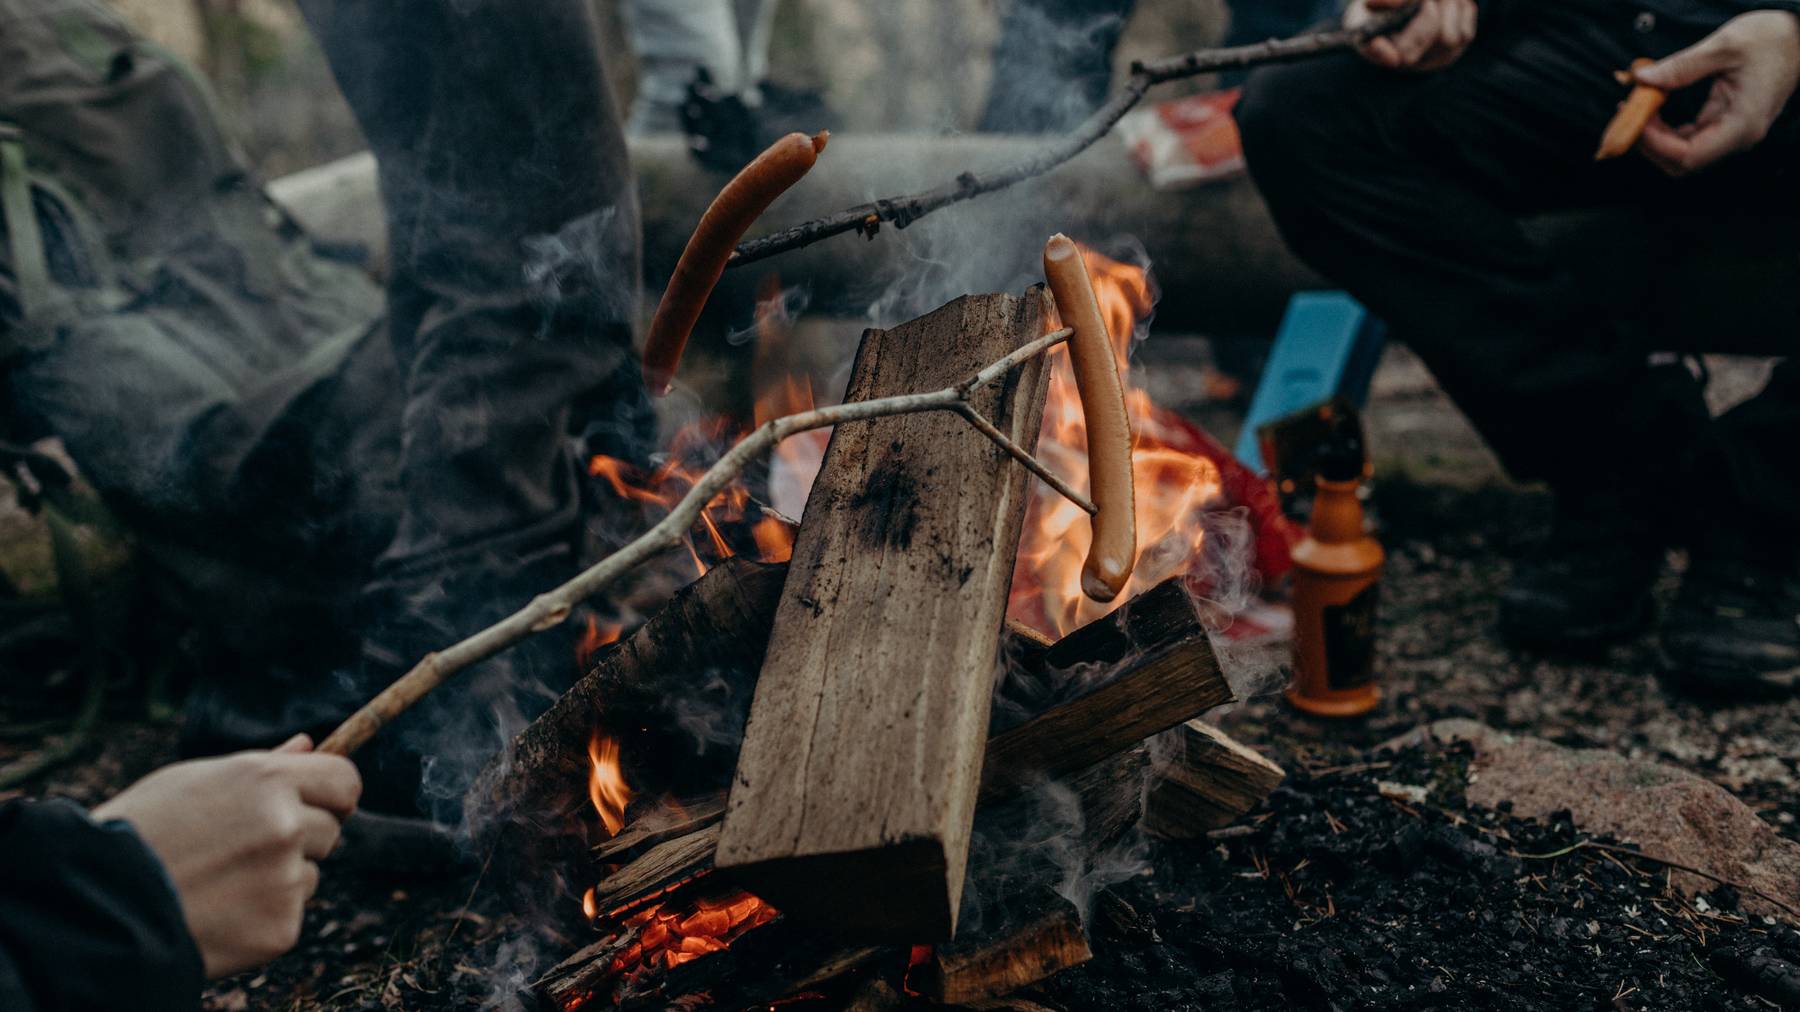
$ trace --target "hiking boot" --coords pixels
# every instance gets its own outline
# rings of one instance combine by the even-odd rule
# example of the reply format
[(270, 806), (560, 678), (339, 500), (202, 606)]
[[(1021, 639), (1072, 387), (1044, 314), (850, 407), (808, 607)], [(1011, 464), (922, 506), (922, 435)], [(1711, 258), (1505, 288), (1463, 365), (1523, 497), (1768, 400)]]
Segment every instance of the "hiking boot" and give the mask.
[(1754, 695), (1791, 692), (1800, 687), (1800, 553), (1764, 548), (1714, 536), (1694, 546), (1687, 573), (1661, 634), (1666, 680), (1683, 689), (1711, 695)]
[(1665, 559), (1664, 543), (1635, 522), (1620, 497), (1600, 494), (1559, 495), (1551, 538), (1532, 555), (1516, 564), (1511, 582), (1500, 594), (1500, 630), (1505, 637), (1523, 645), (1551, 648), (1576, 648), (1597, 646), (1628, 637), (1645, 627), (1653, 611), (1651, 590)]

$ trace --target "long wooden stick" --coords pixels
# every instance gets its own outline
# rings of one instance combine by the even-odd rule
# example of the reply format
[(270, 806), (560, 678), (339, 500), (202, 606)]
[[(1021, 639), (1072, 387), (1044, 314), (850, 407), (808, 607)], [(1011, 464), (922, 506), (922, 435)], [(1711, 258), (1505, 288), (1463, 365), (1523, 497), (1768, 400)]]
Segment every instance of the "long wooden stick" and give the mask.
[[(794, 414), (765, 422), (722, 456), (659, 523), (639, 537), (555, 589), (542, 594), (505, 619), (423, 659), (344, 722), (317, 747), (322, 752), (347, 756), (366, 743), (383, 727), (457, 673), (533, 636), (566, 622), (575, 606), (658, 554), (678, 546), (703, 509), (743, 472), (747, 465), (796, 433), (862, 420), (927, 411), (947, 411), (974, 422), (976, 429), (991, 438), (999, 432), (968, 404), (973, 391), (1003, 378), (1010, 370), (1066, 341), (1072, 332), (1065, 328), (1032, 340), (959, 384), (934, 391), (842, 404)], [(1031, 455), (1002, 437), (1002, 448), (1092, 514), (1093, 504), (1078, 496)]]
[(1072, 131), (1011, 166), (986, 174), (964, 171), (951, 182), (923, 192), (871, 201), (738, 245), (726, 267), (738, 267), (854, 230), (872, 238), (884, 222), (901, 229), (935, 210), (1005, 188), (1046, 173), (1075, 157), (1109, 132), (1152, 86), (1209, 72), (1297, 61), (1344, 51), (1403, 28), (1417, 12), (1416, 3), (1355, 28), (1344, 28), (1246, 45), (1199, 50), (1154, 61), (1134, 63), (1125, 85)]

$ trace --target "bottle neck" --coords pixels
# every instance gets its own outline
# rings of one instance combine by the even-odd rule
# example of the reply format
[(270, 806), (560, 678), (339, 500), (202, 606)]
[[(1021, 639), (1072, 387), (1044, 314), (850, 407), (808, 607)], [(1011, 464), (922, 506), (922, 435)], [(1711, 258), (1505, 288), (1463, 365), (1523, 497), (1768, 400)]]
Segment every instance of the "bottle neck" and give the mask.
[(1316, 490), (1309, 527), (1309, 532), (1313, 539), (1323, 544), (1342, 544), (1360, 540), (1366, 536), (1363, 507), (1357, 493), (1360, 486), (1358, 481), (1334, 481), (1319, 478), (1316, 483)]

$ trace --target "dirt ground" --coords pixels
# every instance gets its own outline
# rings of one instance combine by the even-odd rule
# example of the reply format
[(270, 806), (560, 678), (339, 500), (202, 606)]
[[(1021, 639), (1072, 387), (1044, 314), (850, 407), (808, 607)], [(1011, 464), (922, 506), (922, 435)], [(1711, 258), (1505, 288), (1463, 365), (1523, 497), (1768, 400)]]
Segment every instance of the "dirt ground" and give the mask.
[[(1149, 853), (1154, 872), (1103, 892), (1094, 911), (1095, 961), (1027, 995), (1039, 1008), (1489, 1007), (1774, 1008), (1735, 967), (1758, 952), (1800, 962), (1800, 937), (1736, 911), (1727, 889), (1698, 904), (1671, 899), (1658, 869), (1592, 852), (1566, 852), (1573, 830), (1465, 808), (1455, 786), (1457, 757), (1371, 756), (1371, 746), (1431, 719), (1463, 716), (1567, 744), (1656, 759), (1699, 772), (1740, 796), (1783, 835), (1800, 841), (1800, 699), (1718, 706), (1670, 695), (1657, 681), (1653, 634), (1589, 657), (1549, 657), (1512, 651), (1494, 637), (1495, 597), (1514, 556), (1547, 528), (1548, 499), (1499, 480), (1454, 412), (1398, 358), (1385, 368), (1370, 422), (1383, 465), (1373, 504), (1389, 554), (1380, 625), (1380, 672), (1387, 697), (1368, 719), (1339, 724), (1300, 717), (1276, 699), (1254, 700), (1221, 717), (1228, 730), (1283, 763), (1294, 775), (1242, 835), (1208, 844), (1158, 846)], [(212, 985), (207, 1009), (517, 1008), (530, 969), (583, 943), (532, 931), (479, 868), (444, 880), (332, 873), (309, 911), (302, 946), (266, 969)], [(96, 802), (174, 755), (174, 727), (147, 720), (137, 696), (111, 703), (92, 752), (27, 787), (27, 793)], [(0, 763), (52, 744), (68, 692), (13, 674), (1, 680)], [(1376, 780), (1445, 783), (1426, 806), (1384, 798)], [(1430, 433), (1434, 451), (1398, 466), (1392, 451), (1398, 431)], [(573, 896), (544, 896), (543, 904), (575, 903)], [(4, 533), (23, 538), (30, 528), (13, 524)]]

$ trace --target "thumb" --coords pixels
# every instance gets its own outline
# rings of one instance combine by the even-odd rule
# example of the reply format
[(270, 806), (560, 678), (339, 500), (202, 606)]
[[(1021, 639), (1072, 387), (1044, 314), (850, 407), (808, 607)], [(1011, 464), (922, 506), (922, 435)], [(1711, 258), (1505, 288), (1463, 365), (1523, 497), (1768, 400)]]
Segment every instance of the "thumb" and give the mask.
[(302, 733), (294, 736), (272, 751), (279, 753), (310, 753), (313, 748), (313, 743), (309, 735)]
[(1715, 35), (1667, 57), (1651, 66), (1636, 71), (1634, 77), (1639, 83), (1669, 91), (1681, 88), (1713, 76), (1734, 66), (1731, 47), (1718, 40)]

